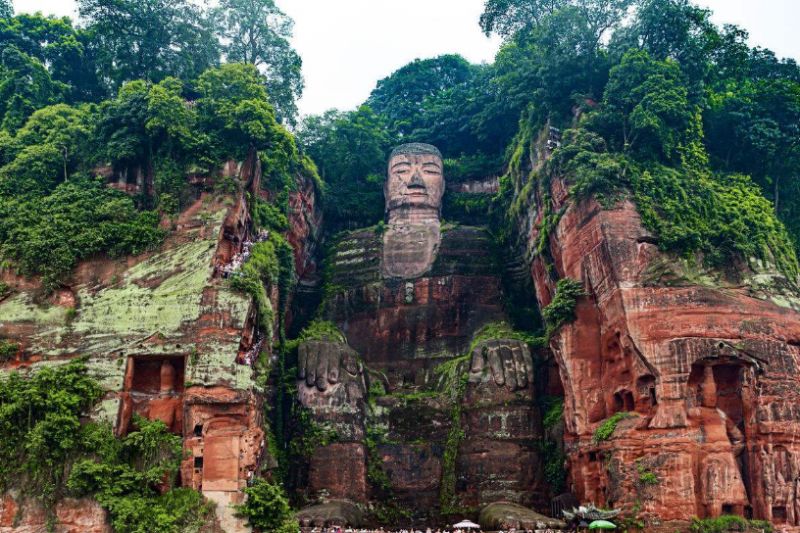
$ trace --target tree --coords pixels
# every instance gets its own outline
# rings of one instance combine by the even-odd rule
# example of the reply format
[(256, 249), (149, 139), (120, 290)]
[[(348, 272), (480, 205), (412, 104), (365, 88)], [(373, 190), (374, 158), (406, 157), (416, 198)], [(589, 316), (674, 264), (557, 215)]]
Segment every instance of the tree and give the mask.
[(297, 113), (296, 101), (301, 97), (304, 86), (301, 70), (302, 60), (288, 42), (292, 35), (293, 21), (276, 6), (273, 0), (222, 0), (214, 15), (226, 59), (231, 62), (240, 62), (254, 64), (264, 75), (268, 94), (279, 121), (294, 125)]
[(106, 89), (98, 78), (96, 68), (96, 49), (90, 34), (83, 30), (75, 28), (69, 18), (65, 17), (44, 16), (37, 12), (36, 14), (23, 14), (4, 20), (0, 19), (0, 49), (13, 46), (39, 61), (43, 65), (54, 80), (64, 83), (68, 87), (64, 95), (67, 102), (72, 103), (80, 101), (99, 101), (107, 94)]
[(234, 63), (207, 70), (197, 80), (195, 84), (200, 97), (197, 101), (200, 125), (211, 135), (220, 159), (232, 158), (243, 160), (250, 150), (280, 152), (286, 155), (286, 164), (296, 150), (292, 137), (277, 122), (259, 73), (253, 65), (238, 63)]
[(7, 19), (13, 17), (13, 7), (10, 0), (0, 0), (0, 19)]
[(12, 45), (0, 49), (0, 121), (0, 128), (13, 133), (20, 127), (35, 110), (61, 101), (66, 88), (64, 84), (53, 80), (47, 70), (41, 62)]
[(332, 110), (320, 116), (307, 117), (302, 126), (298, 138), (303, 149), (317, 164), (321, 177), (329, 187), (324, 206), (327, 221), (334, 228), (356, 228), (374, 224), (383, 218), (383, 188), (386, 160), (392, 141), (383, 119), (367, 106), (362, 106), (358, 110), (345, 113)]
[(444, 92), (467, 82), (473, 74), (471, 65), (460, 55), (452, 54), (424, 60), (417, 59), (397, 70), (387, 77), (379, 81), (365, 103), (376, 113), (381, 115), (387, 120), (387, 124), (399, 137), (408, 137), (424, 120), (424, 103), (427, 98), (432, 98)]
[(692, 103), (699, 103), (703, 95), (703, 88), (709, 71), (711, 55), (722, 39), (717, 29), (710, 20), (711, 11), (693, 5), (689, 0), (644, 0), (637, 11), (632, 24), (627, 28), (615, 33), (610, 47), (612, 55), (621, 58), (631, 47), (647, 51), (653, 59), (662, 61), (668, 59), (675, 61), (686, 76)]
[(293, 533), (298, 529), (298, 525), (293, 515), (290, 507), (281, 487), (274, 483), (259, 478), (254, 480), (252, 486), (244, 489), (247, 499), (243, 505), (237, 506), (237, 512), (248, 519), (248, 524), (261, 530), (279, 533)]
[(486, 34), (496, 33), (508, 39), (519, 33), (526, 33), (544, 24), (548, 18), (565, 8), (576, 8), (585, 19), (598, 43), (605, 32), (620, 23), (634, 0), (486, 0), (483, 13), (480, 18), (480, 26)]
[[(68, 274), (78, 260), (96, 253), (105, 252), (112, 256), (136, 254), (160, 244), (164, 234), (158, 227), (159, 218), (154, 212), (139, 212), (128, 195), (105, 187), (101, 181), (76, 178), (59, 185), (48, 196), (7, 196), (0, 201), (0, 252), (4, 258), (13, 260), (24, 275), (42, 274), (45, 288), (52, 288)], [(50, 155), (58, 163), (62, 155), (56, 150)], [(0, 184), (6, 179), (5, 172), (9, 165), (0, 172)], [(31, 157), (31, 163), (40, 160), (42, 154), (32, 154), (40, 157)]]
[(646, 52), (632, 50), (623, 57), (621, 63), (612, 68), (610, 78), (603, 97), (602, 106), (595, 124), (605, 131), (616, 147), (625, 152), (634, 151), (646, 159), (656, 158), (666, 161), (675, 161), (679, 155), (679, 149), (690, 141), (686, 138), (695, 112), (688, 100), (688, 92), (677, 64), (673, 61), (655, 61)]
[(38, 145), (48, 145), (56, 149), (62, 155), (62, 164), (51, 172), (53, 177), (58, 176), (60, 181), (65, 181), (71, 173), (75, 171), (80, 163), (91, 160), (93, 155), (91, 147), (93, 141), (95, 113), (85, 107), (81, 108), (73, 107), (63, 104), (58, 104), (40, 109), (33, 113), (26, 123), (17, 133), (16, 140), (20, 146), (27, 147)]
[(208, 67), (218, 63), (219, 55), (218, 45), (210, 23), (194, 3), (188, 0), (79, 0), (79, 13), (89, 24), (87, 29), (96, 41), (99, 52), (98, 65), (103, 78), (110, 81), (115, 89), (125, 81), (139, 79), (156, 82), (170, 76), (185, 79), (192, 79)]

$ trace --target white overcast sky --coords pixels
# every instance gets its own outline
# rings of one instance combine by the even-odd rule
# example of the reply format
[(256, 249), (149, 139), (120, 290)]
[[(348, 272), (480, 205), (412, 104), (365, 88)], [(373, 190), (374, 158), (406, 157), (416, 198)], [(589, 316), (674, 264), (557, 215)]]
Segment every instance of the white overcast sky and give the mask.
[[(447, 53), (459, 53), (472, 62), (491, 62), (499, 45), (499, 40), (486, 38), (479, 29), (478, 20), (485, 0), (277, 0), (278, 6), (295, 20), (295, 32), (293, 44), (302, 57), (306, 88), (299, 107), (302, 114), (320, 113), (330, 108), (351, 109), (365, 100), (377, 81), (413, 59), (431, 57)], [(771, 49), (781, 57), (800, 58), (800, 0), (697, 0), (697, 4), (713, 9), (715, 23), (735, 23), (750, 31), (751, 44)], [(35, 12), (76, 17), (75, 0), (13, 0), (16, 12)]]

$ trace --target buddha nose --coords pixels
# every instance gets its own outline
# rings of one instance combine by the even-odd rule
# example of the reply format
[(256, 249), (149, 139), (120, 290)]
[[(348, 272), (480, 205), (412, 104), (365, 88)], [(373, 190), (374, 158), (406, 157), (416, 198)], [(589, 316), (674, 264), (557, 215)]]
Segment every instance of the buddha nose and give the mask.
[(424, 180), (421, 177), (419, 173), (414, 173), (410, 182), (409, 183), (408, 188), (419, 188), (424, 189), (426, 188)]

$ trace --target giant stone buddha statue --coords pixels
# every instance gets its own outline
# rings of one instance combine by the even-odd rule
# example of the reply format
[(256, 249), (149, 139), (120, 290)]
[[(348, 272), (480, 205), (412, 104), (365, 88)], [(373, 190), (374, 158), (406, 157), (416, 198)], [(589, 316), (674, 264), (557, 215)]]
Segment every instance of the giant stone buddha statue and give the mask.
[[(327, 295), (319, 314), (337, 325), (347, 340), (326, 338), (303, 342), (299, 347), (298, 399), (317, 424), (335, 432), (334, 442), (316, 447), (308, 463), (307, 497), (318, 502), (299, 513), (300, 522), (309, 525), (358, 525), (360, 518), (356, 505), (388, 497), (408, 510), (437, 512), (443, 503), (473, 510), (499, 501), (510, 502), (511, 524), (532, 525), (535, 515), (528, 508), (541, 505), (544, 490), (536, 448), (542, 427), (535, 400), (534, 368), (529, 346), (497, 323), (507, 323), (500, 277), (491, 239), (485, 228), (441, 224), (440, 213), (445, 185), (441, 153), (431, 145), (415, 143), (400, 146), (391, 153), (385, 185), (386, 224), (383, 233), (372, 228), (350, 232), (336, 241), (327, 268)], [(440, 370), (449, 361), (458, 374), (468, 376), (466, 387), (456, 395)], [(464, 435), (457, 443), (455, 463), (443, 459), (458, 424)], [(376, 487), (368, 472), (377, 469), (386, 474), (389, 487)]]

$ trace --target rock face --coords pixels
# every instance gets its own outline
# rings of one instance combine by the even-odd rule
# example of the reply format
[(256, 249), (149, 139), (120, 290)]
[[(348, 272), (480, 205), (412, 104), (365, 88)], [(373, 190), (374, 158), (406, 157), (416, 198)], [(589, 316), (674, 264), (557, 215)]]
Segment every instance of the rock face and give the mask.
[[(65, 499), (57, 504), (55, 511), (57, 522), (55, 529), (56, 533), (112, 533), (111, 527), (106, 524), (106, 514), (104, 509), (96, 502), (89, 500)], [(12, 494), (6, 493), (0, 499), (0, 533), (47, 533), (48, 529), (48, 517), (42, 506), (26, 502), (22, 506)]]
[[(572, 202), (563, 180), (553, 179), (550, 192), (552, 212), (564, 211), (547, 240), (551, 261), (535, 253), (545, 205), (539, 196), (520, 222), (541, 307), (551, 302), (556, 279), (567, 277), (580, 281), (589, 295), (578, 300), (577, 321), (562, 328), (550, 341), (564, 388), (565, 437), (571, 488), (580, 500), (604, 506), (620, 506), (656, 520), (688, 520), (692, 517), (714, 517), (724, 513), (767, 519), (776, 524), (800, 525), (800, 448), (793, 437), (798, 427), (800, 319), (797, 295), (779, 274), (748, 274), (736, 284), (715, 273), (694, 271), (687, 263), (659, 251), (652, 236), (643, 227), (635, 206), (625, 200), (612, 209), (604, 209), (594, 201)], [(596, 429), (614, 415), (620, 420), (608, 441), (597, 438)]]
[[(134, 414), (163, 421), (172, 432), (182, 436), (187, 456), (181, 467), (180, 484), (197, 489), (217, 504), (217, 514), (225, 531), (249, 531), (230, 505), (242, 502), (245, 485), (271, 459), (266, 452), (263, 387), (256, 387), (254, 363), (263, 349), (268, 359), (273, 341), (257, 331), (257, 310), (250, 296), (234, 291), (225, 278), (246, 258), (250, 246), (255, 238), (245, 194), (221, 196), (205, 193), (179, 216), (173, 231), (159, 251), (121, 260), (95, 259), (80, 264), (68, 286), (52, 297), (49, 306), (35, 304), (36, 284), (7, 275), (5, 280), (14, 290), (0, 302), (0, 335), (22, 344), (21, 356), (0, 368), (26, 371), (78, 356), (88, 356), (88, 367), (107, 392), (93, 416), (110, 422), (119, 435), (128, 432)], [(299, 187), (290, 197), (291, 214), (288, 240), (295, 245), (295, 264), (302, 279), (313, 278), (319, 216), (312, 182), (298, 177)], [(78, 509), (66, 515), (58, 508), (59, 531), (105, 531), (105, 512), (93, 502), (69, 502)], [(237, 176), (241, 184), (258, 187), (261, 166), (254, 157), (240, 165), (226, 164), (223, 176)], [(0, 511), (0, 525), (14, 520), (17, 505), (7, 497)], [(277, 286), (266, 288), (273, 309), (279, 306)], [(26, 514), (22, 523), (37, 523)]]
[[(438, 219), (444, 185), (439, 151), (425, 145), (412, 145), (392, 154), (387, 187), (387, 225), (348, 233), (332, 241), (325, 268), (323, 302), (317, 310), (315, 292), (323, 277), (318, 264), (321, 221), (314, 182), (301, 178), (289, 198), (289, 231), (298, 283), (292, 295), (267, 286), (268, 306), (287, 313), (282, 324), (277, 314), (271, 332), (259, 332), (258, 310), (248, 296), (232, 291), (225, 278), (243, 262), (256, 238), (245, 195), (202, 197), (182, 214), (162, 250), (122, 260), (95, 259), (81, 263), (69, 284), (40, 306), (35, 282), (3, 274), (13, 290), (0, 301), (0, 335), (20, 343), (20, 353), (1, 368), (26, 371), (81, 355), (108, 393), (91, 416), (110, 421), (120, 435), (130, 430), (134, 414), (162, 421), (183, 439), (187, 456), (181, 467), (181, 482), (217, 502), (221, 528), (228, 532), (248, 529), (232, 512), (250, 478), (275, 466), (267, 450), (269, 424), (263, 413), (275, 383), (257, 382), (254, 365), (260, 353), (269, 359), (280, 328), (299, 330), (315, 310), (342, 333), (305, 338), (297, 347), (296, 395), (287, 427), (303, 422), (318, 435), (290, 476), (306, 507), (297, 515), (304, 525), (355, 525), (390, 511), (408, 511), (419, 520), (469, 514), (486, 528), (557, 526), (532, 510), (555, 512), (576, 501), (621, 508), (653, 523), (734, 514), (800, 527), (800, 447), (795, 436), (800, 426), (800, 299), (793, 284), (764, 266), (759, 274), (743, 265), (736, 281), (661, 252), (629, 200), (607, 209), (592, 200), (574, 202), (563, 179), (552, 178), (547, 194), (534, 193), (517, 218), (525, 260), (508, 268), (532, 282), (540, 308), (551, 302), (559, 278), (578, 280), (587, 293), (577, 301), (576, 320), (555, 331), (548, 347), (535, 353), (510, 326), (506, 301), (525, 302), (526, 294), (511, 294), (502, 278), (501, 258), (486, 227), (445, 224)], [(64, 500), (55, 511), (58, 531), (107, 532), (106, 515), (96, 502)], [(0, 497), (0, 531), (42, 531), (46, 513), (9, 492)], [(556, 496), (545, 478), (544, 444), (556, 439), (564, 451), (569, 493)], [(226, 165), (223, 173), (258, 191), (262, 174), (256, 157)], [(545, 396), (564, 395), (563, 421), (545, 427), (540, 410)], [(558, 140), (544, 134), (535, 150), (538, 167)], [(462, 189), (465, 193), (495, 191), (495, 180)]]

